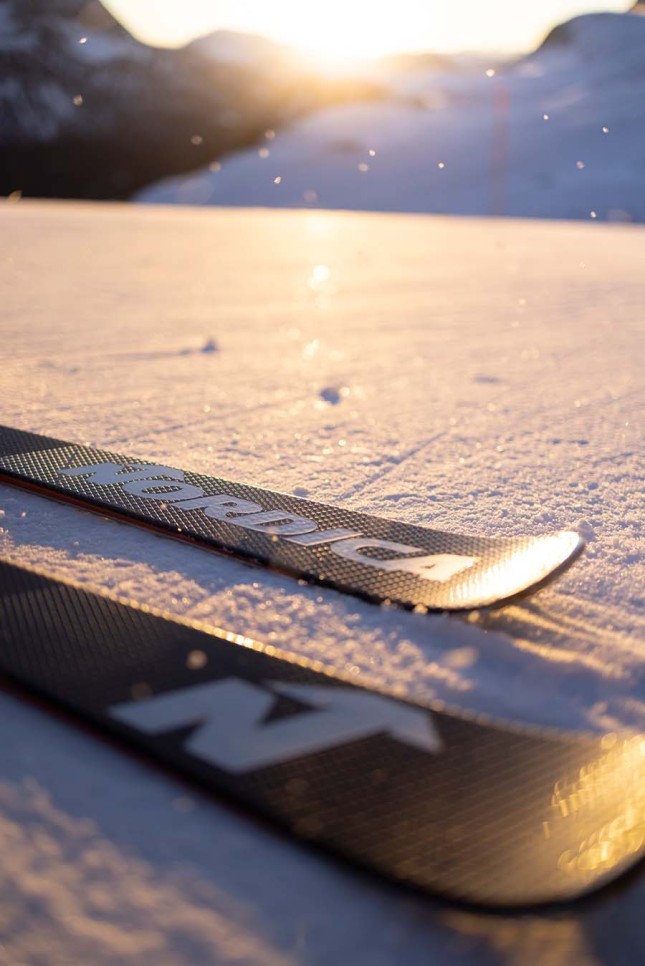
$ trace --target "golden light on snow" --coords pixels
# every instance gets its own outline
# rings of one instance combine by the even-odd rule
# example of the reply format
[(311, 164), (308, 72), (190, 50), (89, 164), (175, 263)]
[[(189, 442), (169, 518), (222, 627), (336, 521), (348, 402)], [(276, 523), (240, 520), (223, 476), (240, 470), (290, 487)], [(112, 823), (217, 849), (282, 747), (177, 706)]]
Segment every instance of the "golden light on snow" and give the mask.
[(331, 294), (334, 287), (330, 284), (331, 272), (329, 266), (322, 264), (317, 264), (312, 270), (308, 280), (308, 286), (312, 291), (320, 293), (323, 292)]
[(317, 264), (314, 268), (312, 272), (312, 279), (317, 282), (322, 282), (327, 281), (330, 277), (331, 271), (327, 265), (321, 264)]

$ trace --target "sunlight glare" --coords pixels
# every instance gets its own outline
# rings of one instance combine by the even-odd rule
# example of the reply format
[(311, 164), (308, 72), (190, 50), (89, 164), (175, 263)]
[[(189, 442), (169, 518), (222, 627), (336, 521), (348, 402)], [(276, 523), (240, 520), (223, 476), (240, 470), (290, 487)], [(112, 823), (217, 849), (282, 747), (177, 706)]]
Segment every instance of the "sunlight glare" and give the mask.
[(272, 0), (271, 4), (258, 0), (102, 0), (139, 37), (151, 43), (178, 45), (219, 29), (262, 35), (299, 48), (319, 64), (349, 66), (359, 60), (412, 51), (436, 51), (485, 50), (494, 52), (527, 49), (535, 45), (553, 25), (575, 15), (596, 10), (627, 10), (632, 0), (543, 0), (538, 4), (519, 4), (514, 0), (490, 0), (485, 5), (479, 0), (461, 0), (458, 5), (452, 0), (384, 0), (380, 4), (369, 0), (320, 0), (316, 3), (305, 3), (300, 0)]

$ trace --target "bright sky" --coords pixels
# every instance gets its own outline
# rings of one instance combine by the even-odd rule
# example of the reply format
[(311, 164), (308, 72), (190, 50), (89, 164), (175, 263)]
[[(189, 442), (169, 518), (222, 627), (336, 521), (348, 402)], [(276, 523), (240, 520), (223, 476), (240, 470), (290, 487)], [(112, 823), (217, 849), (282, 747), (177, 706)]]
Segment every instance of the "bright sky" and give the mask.
[(598, 10), (625, 11), (634, 0), (395, 0), (243, 0), (102, 0), (138, 36), (151, 43), (177, 45), (195, 37), (222, 28), (262, 34), (293, 44), (317, 50), (327, 56), (343, 58), (373, 56), (402, 51), (521, 50), (533, 47), (552, 25), (578, 14)]

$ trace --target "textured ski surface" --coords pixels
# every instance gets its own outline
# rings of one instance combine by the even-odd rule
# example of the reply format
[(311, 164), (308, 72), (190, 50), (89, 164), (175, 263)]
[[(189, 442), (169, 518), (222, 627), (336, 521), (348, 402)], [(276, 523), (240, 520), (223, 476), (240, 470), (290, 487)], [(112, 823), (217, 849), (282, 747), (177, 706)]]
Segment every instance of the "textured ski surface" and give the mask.
[(0, 673), (244, 805), (292, 832), (362, 866), (409, 885), (455, 899), (485, 905), (518, 906), (573, 899), (613, 879), (643, 856), (645, 831), (645, 735), (611, 734), (597, 739), (513, 726), (440, 708), (428, 708), (364, 687), (231, 633), (188, 624), (29, 569), (0, 560)]
[(314, 502), (218, 478), (196, 474), (0, 426), (0, 480), (17, 484), (152, 528), (295, 576), (378, 602), (389, 601), (406, 607), (423, 607), (433, 610), (459, 610), (493, 605), (535, 589), (572, 562), (584, 544), (578, 532), (562, 531), (538, 537), (492, 537), (468, 536), (411, 525)]

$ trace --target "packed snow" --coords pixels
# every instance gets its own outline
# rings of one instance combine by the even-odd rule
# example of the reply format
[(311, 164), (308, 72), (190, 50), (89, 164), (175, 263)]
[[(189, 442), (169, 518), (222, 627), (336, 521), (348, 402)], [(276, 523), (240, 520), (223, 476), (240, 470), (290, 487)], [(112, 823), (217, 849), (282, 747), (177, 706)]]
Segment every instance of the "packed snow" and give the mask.
[(643, 186), (645, 99), (645, 19), (638, 14), (589, 14), (559, 26), (539, 51), (514, 63), (484, 65), (457, 62), (445, 70), (429, 69), (383, 75), (380, 79), (386, 90), (383, 99), (326, 109), (280, 132), (272, 142), (230, 156), (216, 172), (206, 169), (143, 189), (141, 201), (195, 204), (341, 208), (345, 209), (520, 216), (619, 221), (645, 221), (645, 190)]
[[(5, 486), (0, 487), (0, 553), (185, 617), (226, 627), (425, 700), (436, 699), (508, 720), (594, 732), (645, 727), (642, 509), (641, 450), (645, 229), (623, 225), (553, 223), (327, 212), (197, 210), (18, 202), (2, 206), (4, 254), (0, 267), (0, 343), (4, 348), (1, 423), (428, 526), (491, 534), (536, 534), (576, 525), (591, 539), (585, 554), (560, 580), (521, 603), (469, 616), (419, 615), (375, 606), (245, 565)], [(412, 896), (313, 854), (212, 799), (9, 691), (0, 693), (0, 826), (3, 842), (1, 963), (66, 964), (367, 964), (637, 963), (645, 956), (641, 919), (645, 888), (642, 873), (611, 894), (564, 913), (490, 917)]]

